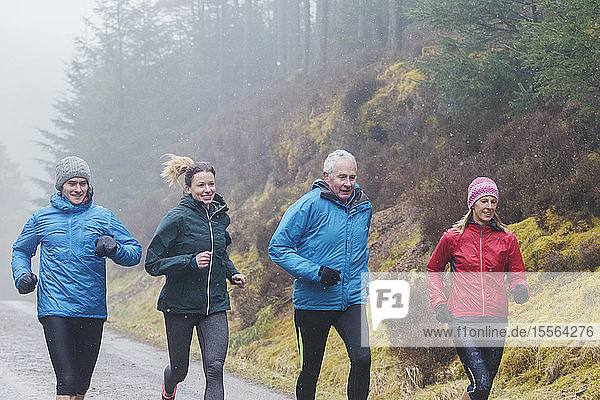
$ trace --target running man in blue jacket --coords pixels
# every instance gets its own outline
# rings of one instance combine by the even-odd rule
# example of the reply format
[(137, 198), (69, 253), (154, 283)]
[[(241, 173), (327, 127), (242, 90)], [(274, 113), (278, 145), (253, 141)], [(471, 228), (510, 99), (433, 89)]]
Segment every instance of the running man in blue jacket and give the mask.
[(357, 164), (352, 154), (343, 150), (337, 150), (328, 155), (324, 163), (323, 178), (315, 181), (312, 186), (312, 190), (297, 201), (286, 211), (270, 242), (269, 251), (270, 258), (295, 278), (293, 298), (295, 323), (302, 368), (296, 384), (296, 398), (300, 400), (314, 399), (319, 374), (329, 331), (332, 325), (344, 341), (351, 363), (347, 389), (348, 400), (366, 400), (369, 392), (371, 355), (370, 348), (361, 346), (361, 328), (368, 335), (368, 327), (364, 309), (365, 300), (362, 289), (363, 282), (362, 275), (369, 272), (367, 266), (369, 254), (367, 241), (372, 211), (370, 202), (357, 183)]
[[(92, 205), (93, 190), (89, 183), (91, 174), (88, 164), (78, 156), (64, 157), (57, 165), (55, 186), (58, 192), (51, 195), (49, 206), (35, 211), (32, 217), (28, 220), (13, 247), (12, 258), (12, 270), (16, 288), (22, 294), (32, 293), (37, 286), (37, 310), (38, 318), (43, 327), (47, 345), (57, 380), (56, 400), (82, 400), (88, 389), (99, 351), (104, 323), (107, 317), (106, 292), (106, 257), (123, 266), (132, 266), (139, 263), (142, 251), (141, 247), (112, 212), (100, 206)], [(31, 259), (40, 245), (39, 282), (31, 267)]]

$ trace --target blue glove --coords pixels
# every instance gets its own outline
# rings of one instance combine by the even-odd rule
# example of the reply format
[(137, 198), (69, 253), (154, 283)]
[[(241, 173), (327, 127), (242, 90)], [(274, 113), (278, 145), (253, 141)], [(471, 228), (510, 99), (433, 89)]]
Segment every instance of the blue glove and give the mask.
[(20, 277), (17, 286), (18, 292), (21, 294), (27, 294), (32, 292), (35, 290), (38, 280), (37, 276), (32, 273), (26, 273)]

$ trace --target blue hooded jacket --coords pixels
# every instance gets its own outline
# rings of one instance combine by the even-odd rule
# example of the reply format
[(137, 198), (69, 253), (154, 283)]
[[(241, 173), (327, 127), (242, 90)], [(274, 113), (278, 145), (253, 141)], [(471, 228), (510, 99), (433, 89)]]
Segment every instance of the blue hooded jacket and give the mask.
[[(347, 204), (342, 203), (321, 178), (313, 183), (312, 190), (293, 204), (285, 213), (269, 244), (269, 257), (295, 278), (293, 300), (294, 308), (308, 310), (345, 310), (351, 305), (365, 303), (361, 290), (369, 281), (363, 278), (363, 273), (368, 274), (368, 263), (369, 253), (367, 245), (368, 234), (372, 213), (372, 207), (367, 197), (357, 185)], [(333, 286), (325, 287), (320, 281), (319, 272), (321, 265), (341, 271), (341, 282)]]
[(125, 266), (133, 266), (140, 262), (142, 248), (111, 211), (100, 206), (92, 205), (91, 199), (79, 205), (73, 205), (65, 197), (55, 192), (50, 198), (50, 206), (37, 210), (27, 222), (13, 247), (12, 258), (12, 269), (16, 287), (23, 274), (31, 272), (31, 260), (40, 244), (39, 281), (37, 291), (38, 317), (49, 316), (107, 318), (106, 291), (106, 263), (104, 258), (95, 256), (95, 239), (103, 235), (112, 235), (118, 244), (116, 254), (110, 257), (115, 263)]

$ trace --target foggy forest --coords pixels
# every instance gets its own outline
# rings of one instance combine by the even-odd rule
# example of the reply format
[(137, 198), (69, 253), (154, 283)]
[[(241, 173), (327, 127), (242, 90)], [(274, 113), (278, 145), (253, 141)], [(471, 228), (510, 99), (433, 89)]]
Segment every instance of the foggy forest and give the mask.
[[(223, 195), (230, 208), (232, 245), (227, 249), (238, 270), (249, 276), (247, 289), (232, 288), (231, 339), (226, 369), (284, 391), (292, 392), (298, 365), (291, 310), (292, 277), (268, 259), (267, 245), (285, 210), (321, 177), (324, 157), (340, 147), (356, 155), (359, 181), (374, 207), (369, 243), (371, 272), (422, 272), (441, 234), (464, 214), (466, 187), (477, 176), (493, 176), (501, 192), (499, 215), (517, 235), (528, 272), (597, 272), (600, 267), (600, 119), (600, 6), (594, 0), (106, 0), (95, 2), (92, 15), (85, 20), (87, 34), (73, 39), (74, 55), (65, 71), (69, 91), (54, 98), (52, 128), (42, 130), (38, 145), (48, 156), (38, 177), (21, 176), (5, 146), (0, 142), (0, 191), (3, 268), (9, 272), (11, 246), (33, 210), (48, 205), (57, 160), (75, 154), (90, 163), (95, 202), (113, 211), (145, 249), (161, 217), (179, 201), (181, 187), (170, 188), (160, 176), (162, 154), (173, 153), (215, 165), (217, 192)], [(582, 399), (600, 399), (600, 350), (595, 346), (568, 348), (506, 348), (492, 398), (531, 399), (561, 399), (579, 392)], [(447, 348), (381, 348), (373, 351), (370, 399), (458, 399), (466, 380), (455, 353)], [(144, 340), (164, 345), (164, 328), (155, 308), (160, 282), (148, 276), (141, 266), (128, 271), (109, 265), (109, 318), (112, 327)], [(323, 398), (344, 398), (348, 361), (333, 355), (325, 359), (318, 389)], [(557, 313), (542, 288), (530, 306), (547, 314)], [(24, 187), (36, 184), (46, 195), (32, 199)], [(569, 307), (588, 310), (585, 300), (573, 295)], [(332, 342), (333, 351), (345, 352), (340, 340)], [(600, 319), (597, 304), (589, 318)], [(574, 280), (573, 292), (582, 284)]]

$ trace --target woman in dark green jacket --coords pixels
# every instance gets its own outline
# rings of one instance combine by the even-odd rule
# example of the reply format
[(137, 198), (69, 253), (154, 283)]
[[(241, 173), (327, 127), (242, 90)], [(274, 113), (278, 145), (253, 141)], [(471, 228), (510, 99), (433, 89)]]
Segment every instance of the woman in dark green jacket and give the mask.
[(206, 384), (204, 399), (224, 399), (223, 369), (228, 343), (228, 327), (226, 311), (230, 309), (226, 279), (239, 287), (245, 287), (247, 277), (238, 272), (227, 255), (226, 248), (232, 241), (226, 229), (229, 224), (228, 208), (222, 197), (215, 191), (215, 169), (207, 162), (195, 163), (192, 159), (169, 154), (161, 174), (171, 186), (178, 181), (179, 176), (185, 174), (184, 194), (179, 204), (165, 215), (159, 224), (148, 248), (144, 267), (151, 276), (166, 275), (166, 281), (158, 300), (158, 310), (164, 314), (170, 362), (165, 368), (162, 395), (163, 400), (175, 399), (176, 385), (185, 379), (188, 370), (191, 339), (195, 326), (201, 348)]

